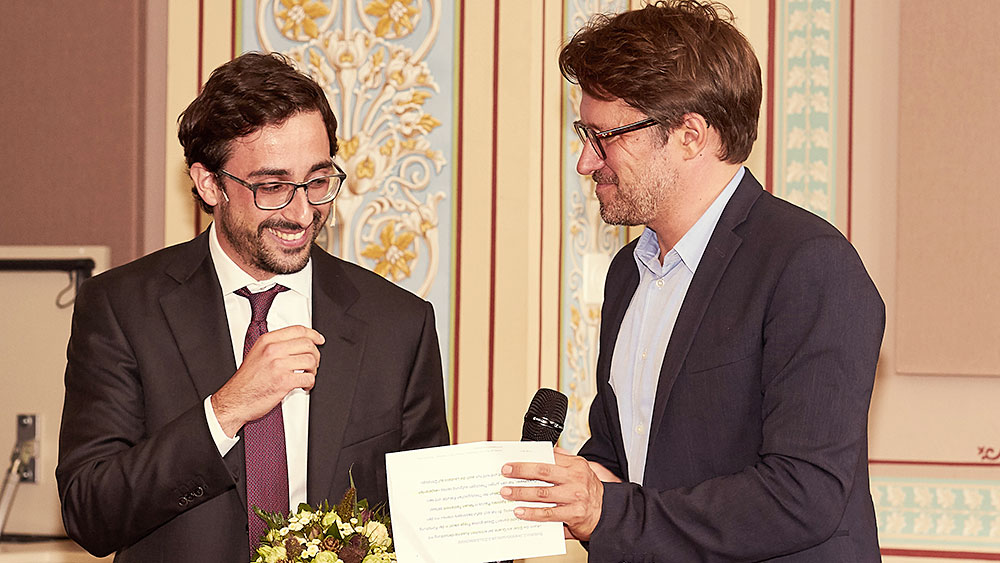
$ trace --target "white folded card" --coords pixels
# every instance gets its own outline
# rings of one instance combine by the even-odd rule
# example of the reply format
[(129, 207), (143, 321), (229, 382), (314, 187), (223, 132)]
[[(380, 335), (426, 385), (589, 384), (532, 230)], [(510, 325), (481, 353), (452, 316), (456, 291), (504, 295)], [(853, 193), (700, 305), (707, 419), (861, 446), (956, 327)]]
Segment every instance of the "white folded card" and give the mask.
[(512, 512), (516, 506), (551, 506), (545, 503), (514, 502), (503, 499), (499, 493), (502, 486), (548, 485), (542, 482), (512, 479), (501, 476), (501, 467), (508, 462), (529, 462), (554, 463), (553, 447), (547, 442), (479, 442), (385, 454), (393, 541), (398, 563), (470, 563), (507, 560), (563, 554), (565, 547), (562, 524), (558, 522), (531, 522), (517, 519)]

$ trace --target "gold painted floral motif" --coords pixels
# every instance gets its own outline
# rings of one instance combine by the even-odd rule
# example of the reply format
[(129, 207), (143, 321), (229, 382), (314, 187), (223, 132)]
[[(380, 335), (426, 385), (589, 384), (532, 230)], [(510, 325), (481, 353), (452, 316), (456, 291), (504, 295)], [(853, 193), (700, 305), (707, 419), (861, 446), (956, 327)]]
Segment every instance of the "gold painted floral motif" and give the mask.
[[(337, 200), (335, 217), (323, 230), (316, 242), (329, 251), (362, 264), (425, 297), (438, 276), (442, 255), (439, 209), (448, 192), (440, 189), (442, 170), (448, 162), (443, 151), (432, 145), (430, 134), (440, 134), (444, 118), (429, 109), (426, 104), (440, 91), (426, 59), (440, 31), (443, 0), (322, 0), (329, 9), (326, 15), (312, 17), (319, 30), (313, 36), (311, 27), (289, 28), (285, 36), (300, 34), (292, 38), (297, 44), (282, 51), (325, 90), (340, 123), (337, 162), (349, 175)], [(317, 0), (258, 0), (258, 36), (263, 50), (277, 50), (262, 22), (265, 10), (272, 10), (278, 30), (285, 26), (297, 5), (302, 13)], [(419, 31), (423, 38), (413, 37)]]
[(395, 281), (399, 281), (410, 276), (411, 272), (410, 264), (416, 258), (416, 254), (409, 249), (415, 239), (415, 233), (404, 231), (397, 235), (395, 231), (396, 221), (389, 220), (382, 229), (380, 235), (381, 244), (370, 244), (361, 252), (362, 256), (376, 261), (373, 271), (378, 274)]
[(379, 17), (374, 33), (379, 37), (387, 37), (391, 26), (394, 37), (401, 37), (412, 32), (414, 28), (414, 22), (412, 18), (419, 13), (419, 7), (412, 5), (414, 0), (374, 0), (365, 7), (365, 14)]
[(359, 145), (359, 138), (355, 136), (349, 139), (338, 139), (339, 150), (338, 154), (342, 159), (347, 160), (357, 153)]
[(330, 14), (330, 9), (321, 2), (313, 0), (279, 0), (285, 9), (277, 12), (276, 16), (280, 24), (280, 28), (283, 35), (291, 39), (304, 39), (309, 38), (314, 39), (318, 37), (320, 31), (316, 19)]

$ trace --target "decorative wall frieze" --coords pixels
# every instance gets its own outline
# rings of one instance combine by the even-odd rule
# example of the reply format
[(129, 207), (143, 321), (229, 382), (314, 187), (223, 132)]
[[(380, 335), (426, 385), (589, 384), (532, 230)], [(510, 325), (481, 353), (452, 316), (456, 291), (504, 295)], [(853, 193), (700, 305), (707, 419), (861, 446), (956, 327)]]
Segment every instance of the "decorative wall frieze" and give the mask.
[(838, 41), (837, 17), (839, 0), (787, 0), (777, 2), (777, 58), (775, 82), (775, 136), (774, 141), (776, 158), (773, 190), (775, 194), (832, 222), (836, 216), (836, 142), (837, 76), (836, 57)]
[(911, 479), (880, 477), (871, 477), (871, 490), (876, 512), (880, 543), (884, 547), (915, 548), (959, 551), (1000, 552), (1000, 484), (996, 481), (967, 481), (943, 479)]

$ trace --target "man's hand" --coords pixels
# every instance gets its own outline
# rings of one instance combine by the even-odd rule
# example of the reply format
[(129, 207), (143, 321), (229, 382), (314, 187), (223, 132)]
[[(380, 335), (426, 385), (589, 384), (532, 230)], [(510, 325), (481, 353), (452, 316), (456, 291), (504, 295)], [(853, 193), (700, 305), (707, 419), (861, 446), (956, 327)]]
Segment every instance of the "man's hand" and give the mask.
[(300, 325), (296, 325), (262, 334), (245, 358), (240, 368), (211, 398), (212, 407), (226, 436), (234, 437), (242, 426), (265, 415), (293, 389), (301, 388), (307, 391), (312, 389), (320, 358), (317, 346), (325, 343), (325, 338), (315, 330)]
[[(599, 479), (600, 481), (605, 482), (619, 483), (622, 482), (619, 477), (599, 463), (588, 460), (588, 463), (591, 469)], [(556, 446), (554, 449), (554, 453), (559, 454), (563, 454), (568, 456), (572, 456), (572, 453), (560, 447)]]
[[(525, 462), (505, 464), (501, 472), (506, 477), (546, 481), (554, 485), (550, 487), (503, 487), (500, 495), (509, 500), (555, 503), (554, 507), (540, 508), (518, 507), (514, 514), (523, 520), (564, 522), (567, 529), (577, 539), (585, 541), (589, 539), (600, 518), (604, 485), (586, 459), (555, 451), (555, 465)], [(607, 470), (597, 464), (609, 475)]]

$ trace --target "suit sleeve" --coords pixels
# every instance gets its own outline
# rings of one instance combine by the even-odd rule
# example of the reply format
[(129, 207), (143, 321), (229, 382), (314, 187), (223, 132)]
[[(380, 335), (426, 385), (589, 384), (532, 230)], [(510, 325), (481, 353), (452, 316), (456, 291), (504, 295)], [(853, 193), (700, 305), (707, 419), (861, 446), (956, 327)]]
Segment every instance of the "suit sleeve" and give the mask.
[(167, 424), (151, 432), (147, 428), (140, 368), (128, 339), (116, 317), (103, 285), (96, 279), (84, 284), (78, 295), (74, 311), (65, 378), (65, 398), (59, 444), (59, 461), (56, 473), (66, 534), (92, 553), (101, 557), (131, 544), (165, 522), (233, 487), (234, 482), (210, 436), (202, 403), (198, 402)]
[(444, 385), (440, 352), (435, 323), (433, 307), (429, 302), (425, 302), (423, 325), (415, 358), (404, 394), (401, 447), (406, 450), (445, 445), (449, 444), (449, 439), (444, 396)]
[(855, 482), (855, 473), (866, 447), (868, 411), (884, 323), (884, 306), (854, 249), (843, 238), (824, 236), (805, 241), (791, 254), (774, 287), (762, 323), (763, 347), (759, 373), (762, 389), (762, 442), (757, 462), (736, 473), (712, 478), (690, 487), (666, 490), (651, 490), (632, 483), (606, 484), (601, 518), (590, 540), (591, 561), (742, 561), (767, 559), (817, 546), (834, 534), (842, 518), (853, 486), (868, 486)]

